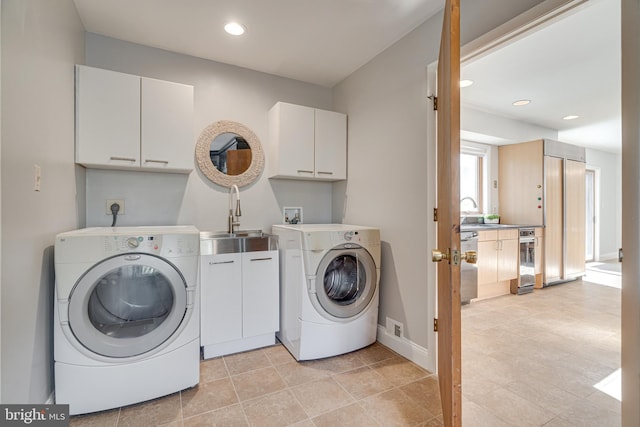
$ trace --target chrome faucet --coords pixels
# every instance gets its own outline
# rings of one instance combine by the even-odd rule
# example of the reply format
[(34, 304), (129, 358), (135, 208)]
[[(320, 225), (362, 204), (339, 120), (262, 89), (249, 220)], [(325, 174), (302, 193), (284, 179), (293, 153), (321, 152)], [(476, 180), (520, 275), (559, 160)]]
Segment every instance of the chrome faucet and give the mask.
[(460, 200), (460, 204), (461, 204), (466, 200), (470, 200), (473, 205), (473, 208), (477, 208), (478, 207), (476, 201), (471, 197), (470, 197), (466, 196), (468, 197), (464, 197)]
[[(239, 218), (241, 216), (240, 199), (240, 195), (238, 186), (234, 184), (229, 189), (229, 206), (228, 229), (228, 233), (233, 234), (235, 231), (235, 227), (240, 225)], [(234, 216), (233, 203), (233, 190), (235, 190), (236, 198), (235, 214)]]
[[(472, 197), (466, 196), (468, 197), (463, 197), (460, 201), (460, 206), (466, 200), (468, 200), (472, 202), (474, 208), (476, 208), (478, 207), (476, 202)], [(464, 215), (461, 219), (461, 224), (465, 224), (467, 220), (468, 215)]]

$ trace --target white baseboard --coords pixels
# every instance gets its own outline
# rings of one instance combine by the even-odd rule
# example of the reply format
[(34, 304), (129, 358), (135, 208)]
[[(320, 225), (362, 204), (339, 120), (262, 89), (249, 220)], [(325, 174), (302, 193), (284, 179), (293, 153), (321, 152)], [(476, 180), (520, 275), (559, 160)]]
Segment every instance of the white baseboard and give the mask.
[(44, 404), (47, 405), (51, 405), (55, 403), (55, 393), (53, 390), (47, 399)]
[(433, 362), (431, 362), (428, 351), (426, 348), (420, 346), (405, 338), (400, 338), (394, 335), (388, 334), (386, 329), (383, 325), (378, 325), (377, 334), (377, 341), (427, 370), (435, 373), (435, 367)]

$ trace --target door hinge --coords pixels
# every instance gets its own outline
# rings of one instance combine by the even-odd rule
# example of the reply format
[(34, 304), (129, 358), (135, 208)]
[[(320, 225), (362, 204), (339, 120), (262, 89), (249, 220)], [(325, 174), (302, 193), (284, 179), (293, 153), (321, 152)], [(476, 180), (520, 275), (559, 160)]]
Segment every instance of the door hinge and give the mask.
[(438, 222), (438, 208), (434, 208), (433, 217), (434, 222)]
[(433, 326), (433, 330), (436, 332), (438, 332), (438, 319), (436, 318), (434, 318)]
[(427, 98), (433, 101), (433, 110), (436, 111), (438, 110), (438, 100), (437, 96), (433, 95), (431, 95), (427, 97)]

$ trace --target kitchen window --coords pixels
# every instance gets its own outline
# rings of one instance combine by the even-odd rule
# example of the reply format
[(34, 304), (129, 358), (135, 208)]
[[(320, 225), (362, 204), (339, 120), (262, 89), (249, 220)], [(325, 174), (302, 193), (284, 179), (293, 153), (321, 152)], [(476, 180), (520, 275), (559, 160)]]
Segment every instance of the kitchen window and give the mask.
[(483, 212), (483, 190), (484, 186), (483, 182), (484, 172), (484, 155), (468, 151), (461, 147), (460, 162), (460, 200), (461, 198), (460, 210), (462, 214), (477, 214)]

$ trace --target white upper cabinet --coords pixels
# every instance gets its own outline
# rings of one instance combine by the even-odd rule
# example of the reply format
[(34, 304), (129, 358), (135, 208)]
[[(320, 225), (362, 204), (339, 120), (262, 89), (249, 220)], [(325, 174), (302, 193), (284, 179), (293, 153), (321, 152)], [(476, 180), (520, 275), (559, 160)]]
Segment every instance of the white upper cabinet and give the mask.
[(76, 65), (76, 162), (87, 167), (189, 173), (193, 168), (194, 139), (193, 134), (193, 86), (142, 77), (84, 66)]
[(272, 108), (269, 113), (269, 128), (272, 153), (270, 160), (270, 177), (279, 178), (336, 181), (346, 179), (346, 151), (347, 127), (345, 114), (286, 103), (278, 102)]

